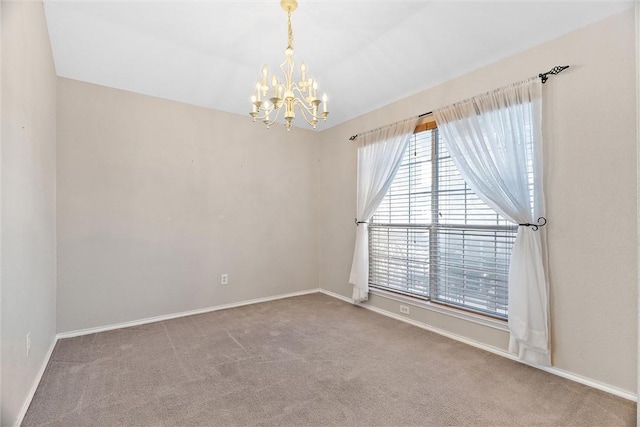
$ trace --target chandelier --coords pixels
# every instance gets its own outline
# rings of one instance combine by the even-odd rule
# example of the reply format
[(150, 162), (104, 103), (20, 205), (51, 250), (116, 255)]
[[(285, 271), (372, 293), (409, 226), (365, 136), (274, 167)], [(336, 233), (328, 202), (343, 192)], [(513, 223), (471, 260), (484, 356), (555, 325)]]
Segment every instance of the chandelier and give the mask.
[(285, 60), (280, 66), (284, 80), (279, 80), (274, 73), (271, 77), (271, 86), (268, 85), (269, 70), (265, 64), (262, 69), (261, 79), (257, 81), (255, 94), (251, 96), (252, 110), (250, 114), (254, 122), (259, 118), (268, 128), (278, 120), (283, 109), (286, 131), (290, 131), (293, 121), (296, 116), (295, 106), (304, 120), (315, 129), (319, 118), (325, 121), (329, 113), (327, 107), (327, 94), (322, 95), (322, 111), (318, 112), (321, 102), (318, 98), (318, 84), (314, 77), (307, 78), (307, 70), (304, 61), (300, 65), (300, 81), (294, 81), (293, 43), (293, 35), (291, 23), (291, 14), (297, 7), (297, 0), (280, 0), (281, 7), (287, 12), (288, 20), (288, 45), (285, 51)]

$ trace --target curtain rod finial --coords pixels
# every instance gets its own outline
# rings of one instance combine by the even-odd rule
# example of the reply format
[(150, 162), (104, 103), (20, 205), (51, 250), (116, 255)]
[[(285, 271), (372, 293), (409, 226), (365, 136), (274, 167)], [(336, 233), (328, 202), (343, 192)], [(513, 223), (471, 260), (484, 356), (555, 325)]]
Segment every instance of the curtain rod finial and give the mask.
[(540, 77), (543, 84), (547, 81), (550, 74), (555, 75), (559, 74), (559, 73), (568, 68), (569, 68), (569, 64), (565, 66), (556, 66), (554, 67), (549, 71), (545, 73), (540, 73), (538, 77)]

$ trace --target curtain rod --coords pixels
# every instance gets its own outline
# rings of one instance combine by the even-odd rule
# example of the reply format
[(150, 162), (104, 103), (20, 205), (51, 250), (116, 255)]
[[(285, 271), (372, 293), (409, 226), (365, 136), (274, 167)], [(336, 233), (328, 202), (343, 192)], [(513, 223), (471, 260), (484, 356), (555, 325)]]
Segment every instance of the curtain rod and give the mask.
[[(349, 139), (351, 141), (355, 140), (358, 136), (359, 135), (363, 135), (381, 128), (376, 128), (369, 131), (359, 134), (352, 135)], [(417, 116), (419, 118), (429, 115), (433, 114), (432, 110), (431, 112), (423, 113)], [(391, 123), (390, 125), (392, 125)]]
[[(563, 71), (571, 66), (567, 65), (565, 66), (556, 66), (547, 72), (538, 74), (538, 76), (543, 84), (547, 81), (550, 75), (556, 75)], [(418, 117), (423, 117), (434, 113), (431, 110), (430, 112), (424, 113), (419, 115)], [(358, 136), (358, 134), (354, 134), (356, 135), (352, 135), (349, 139), (351, 141), (355, 140)]]

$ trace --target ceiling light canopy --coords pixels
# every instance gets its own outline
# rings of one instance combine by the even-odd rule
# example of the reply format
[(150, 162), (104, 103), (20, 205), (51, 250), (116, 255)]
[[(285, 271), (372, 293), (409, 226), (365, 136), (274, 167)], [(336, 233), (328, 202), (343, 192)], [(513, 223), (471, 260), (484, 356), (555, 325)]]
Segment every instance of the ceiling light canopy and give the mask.
[[(288, 45), (285, 51), (285, 60), (280, 66), (284, 80), (280, 81), (276, 75), (272, 73), (269, 87), (269, 71), (266, 65), (262, 68), (261, 78), (257, 81), (255, 94), (251, 96), (252, 110), (250, 114), (254, 122), (259, 118), (268, 128), (280, 118), (280, 111), (284, 110), (285, 126), (289, 132), (296, 115), (295, 111), (296, 107), (305, 121), (315, 129), (319, 119), (326, 121), (328, 113), (326, 92), (323, 96), (322, 101), (318, 98), (318, 84), (314, 77), (307, 78), (308, 73), (304, 61), (300, 65), (300, 77), (299, 81), (294, 80), (293, 43), (293, 34), (291, 22), (291, 13), (297, 9), (297, 0), (280, 0), (281, 7), (287, 12), (288, 22)], [(322, 112), (318, 111), (322, 103)]]

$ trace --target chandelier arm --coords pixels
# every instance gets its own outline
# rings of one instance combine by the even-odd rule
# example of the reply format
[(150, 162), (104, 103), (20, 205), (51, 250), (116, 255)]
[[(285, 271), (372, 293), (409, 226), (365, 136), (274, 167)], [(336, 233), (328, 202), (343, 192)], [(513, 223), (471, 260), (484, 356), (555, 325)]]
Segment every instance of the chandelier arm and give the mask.
[(292, 93), (295, 89), (299, 95), (301, 100), (304, 100), (305, 103), (309, 103), (308, 102), (306, 98), (306, 88), (303, 88), (301, 89), (298, 84), (294, 82), (292, 85)]
[[(267, 123), (264, 124), (270, 125), (274, 124), (278, 119), (280, 114), (281, 109), (282, 111), (282, 105), (281, 107), (277, 107), (273, 104), (271, 104), (271, 106), (269, 110), (269, 116), (273, 113), (275, 112), (275, 115), (272, 121), (270, 118)], [(262, 117), (266, 119), (267, 115), (264, 115), (266, 116)]]
[[(307, 123), (315, 128), (318, 120), (317, 116), (313, 115), (312, 111), (308, 108), (298, 99), (297, 98), (294, 102), (294, 109), (296, 105), (297, 107), (298, 105), (298, 110), (303, 118)], [(311, 121), (307, 115), (308, 113), (311, 117)]]
[(275, 115), (273, 121), (270, 123), (272, 124), (276, 122), (279, 119), (280, 113), (282, 110), (282, 106), (278, 107), (280, 108), (274, 108), (275, 112)]
[(252, 117), (256, 120), (264, 121), (265, 119), (275, 112), (275, 117), (273, 120), (269, 119), (268, 122), (269, 125), (273, 124), (279, 118), (281, 107), (276, 107), (272, 102), (269, 107), (265, 109), (264, 107), (260, 107), (257, 114)]
[[(294, 67), (293, 61), (289, 58), (287, 58), (280, 66), (280, 68), (282, 72), (285, 77), (284, 88), (285, 93), (289, 87), (291, 84)], [(288, 65), (288, 69), (284, 68)]]
[(267, 116), (266, 111), (260, 111), (254, 115), (252, 115), (252, 119), (253, 117), (254, 121), (256, 120), (260, 120), (262, 121)]
[(313, 107), (309, 107), (305, 102), (297, 98), (296, 98), (294, 102), (294, 106), (298, 106), (300, 111), (304, 114), (307, 113), (312, 117), (315, 117), (317, 120), (317, 115), (313, 115)]
[(269, 108), (265, 108), (262, 106), (260, 107), (259, 112), (259, 113), (262, 112), (262, 115), (257, 118), (259, 118), (263, 119), (267, 116), (271, 114), (274, 110), (275, 108), (273, 104), (271, 104)]
[[(266, 111), (262, 116), (256, 117), (256, 119), (260, 119), (267, 127), (267, 128), (274, 124), (278, 119), (279, 118), (280, 110), (282, 109), (272, 109), (274, 108), (270, 109), (270, 114), (266, 114)], [(269, 116), (274, 110), (276, 111), (275, 117), (272, 120)], [(268, 116), (270, 120), (265, 120), (267, 119)]]

